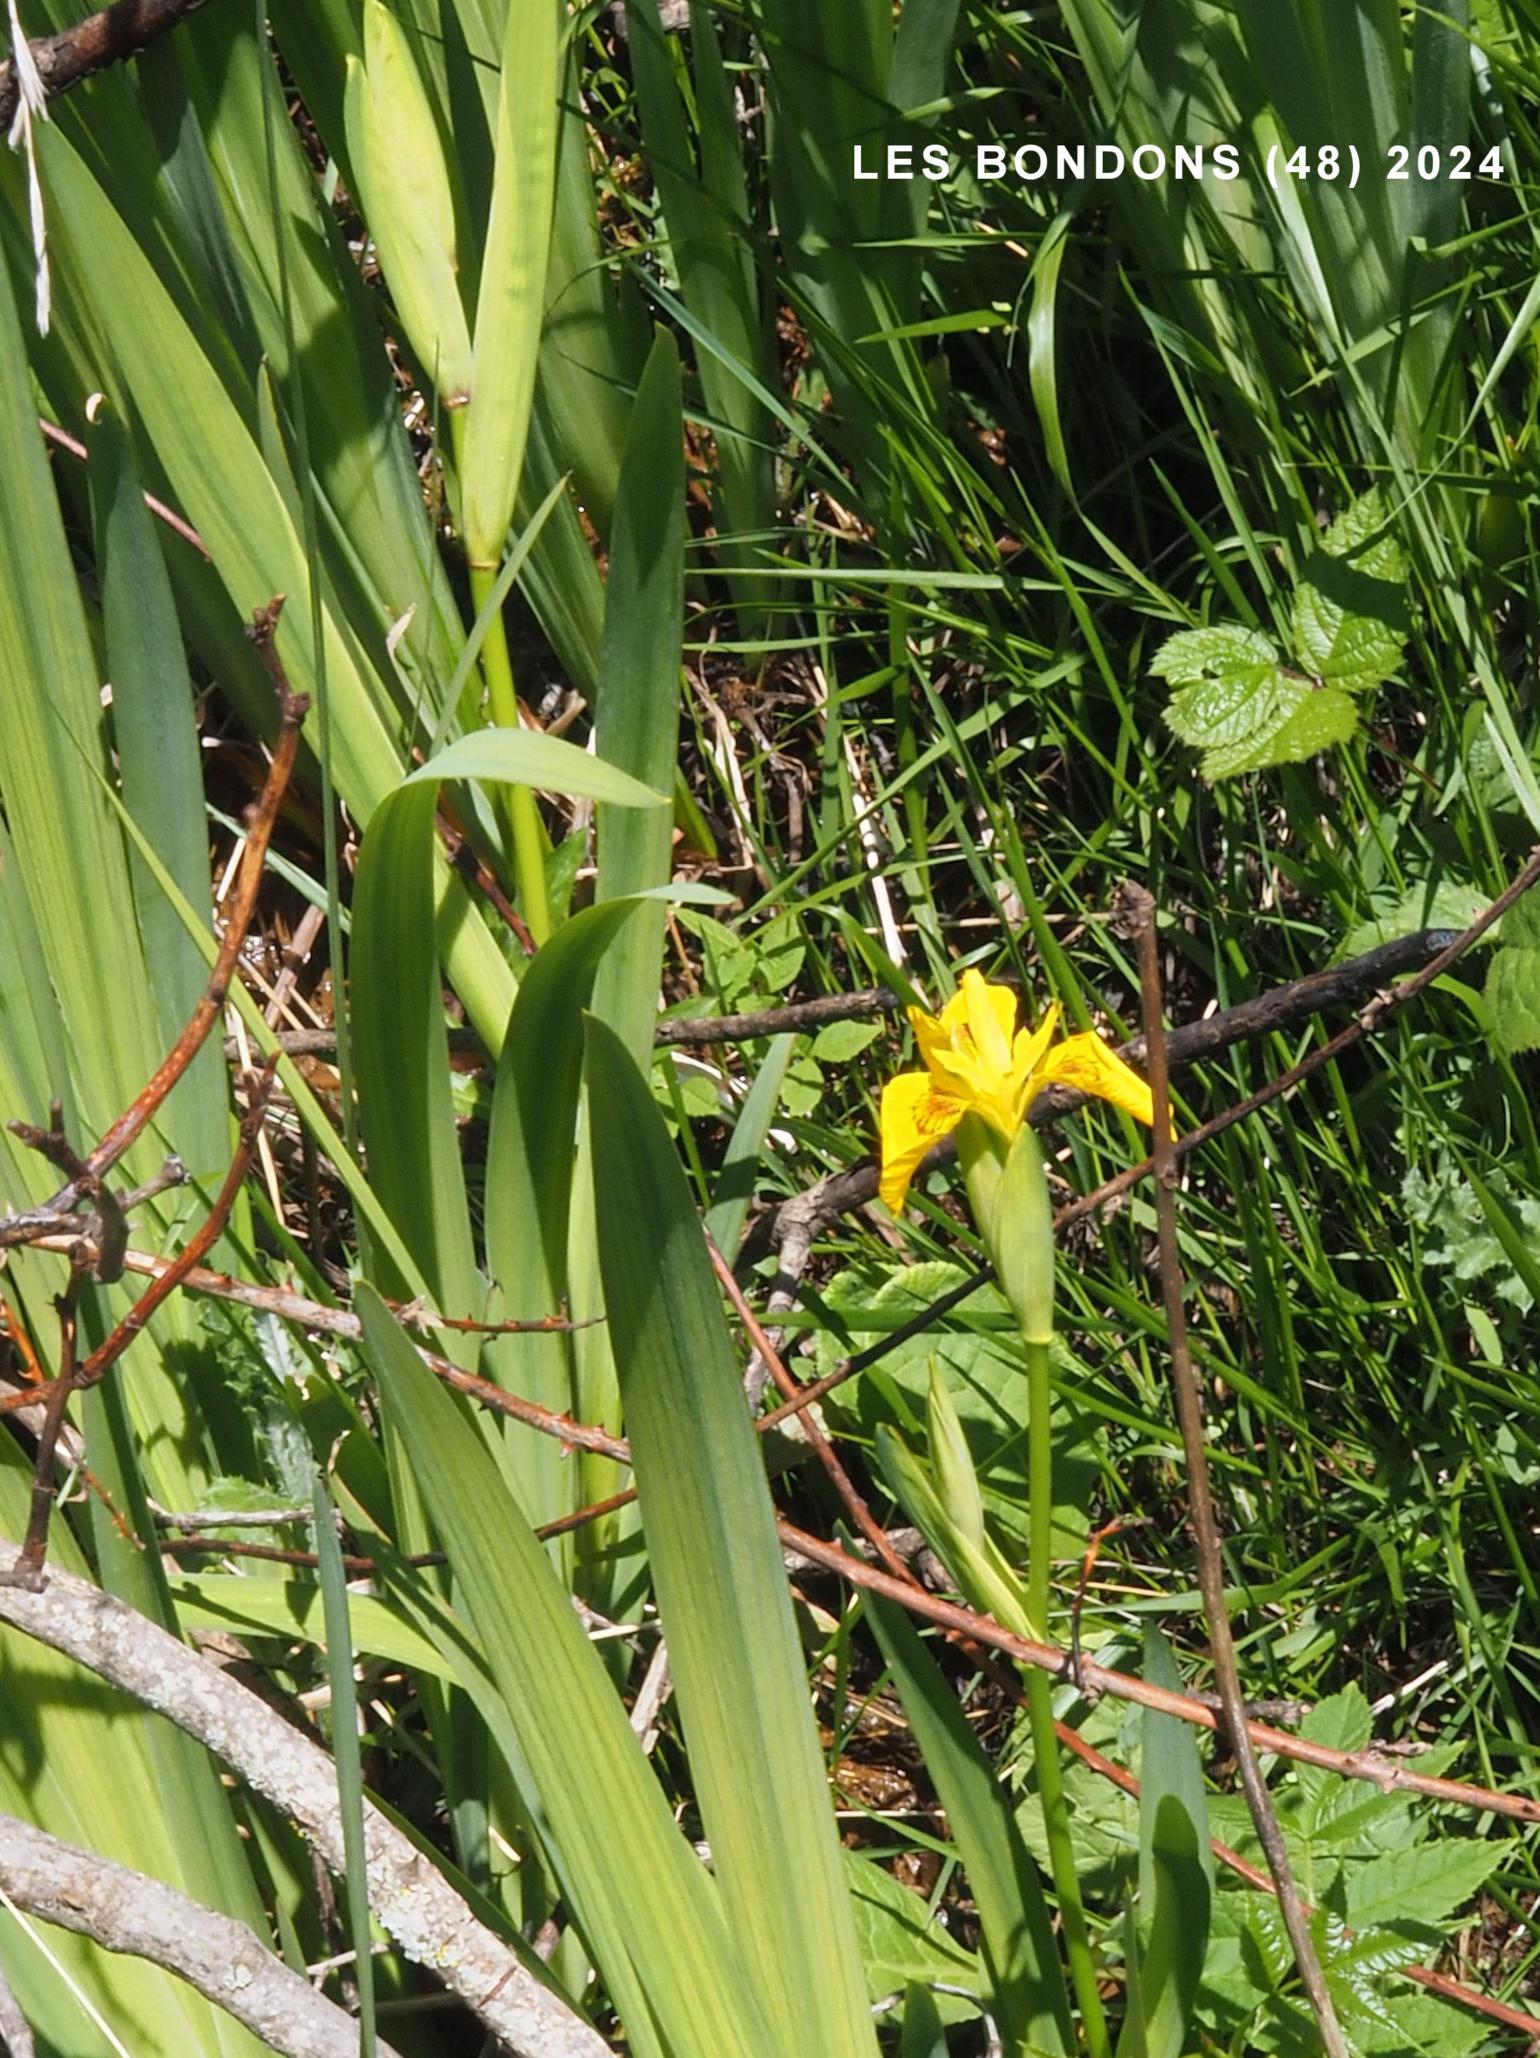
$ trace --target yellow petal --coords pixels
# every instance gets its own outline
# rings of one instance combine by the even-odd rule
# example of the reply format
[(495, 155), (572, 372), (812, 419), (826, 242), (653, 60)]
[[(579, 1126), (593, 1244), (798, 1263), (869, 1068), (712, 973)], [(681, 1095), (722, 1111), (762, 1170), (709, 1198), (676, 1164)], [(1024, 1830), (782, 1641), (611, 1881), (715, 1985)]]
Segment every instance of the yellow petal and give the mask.
[(942, 1030), (949, 1036), (956, 1036), (968, 1028), (968, 1008), (967, 997), (963, 987), (959, 986), (945, 1003), (937, 1020)]
[(929, 1074), (916, 1072), (897, 1075), (884, 1086), (880, 1106), (880, 1125), (882, 1166), (879, 1196), (895, 1215), (901, 1210), (910, 1182), (923, 1159), (936, 1142), (956, 1128), (966, 1110), (963, 1101), (937, 1091)]
[(1048, 1053), (1039, 1073), (1039, 1085), (1061, 1084), (1108, 1101), (1147, 1125), (1153, 1125), (1153, 1108), (1149, 1085), (1095, 1034), (1088, 1033), (1071, 1037)]
[(906, 1011), (923, 1062), (934, 1072), (935, 1068), (933, 1061), (936, 1055), (947, 1050), (952, 1042), (951, 1032), (947, 1025), (944, 1011), (942, 1017), (933, 1016), (919, 1008), (910, 1006)]
[(1012, 1070), (1020, 1113), (1025, 1113), (1042, 1082), (1036, 1078), (1057, 1027), (1060, 1013), (1059, 1003), (1049, 1005), (1036, 1029), (1023, 1029), (1017, 1032), (1013, 1047)]
[(1017, 1013), (1017, 996), (1011, 988), (986, 982), (976, 969), (971, 968), (964, 972), (961, 992), (975, 1049), (987, 1072), (1003, 1076), (1011, 1070), (1011, 1041)]

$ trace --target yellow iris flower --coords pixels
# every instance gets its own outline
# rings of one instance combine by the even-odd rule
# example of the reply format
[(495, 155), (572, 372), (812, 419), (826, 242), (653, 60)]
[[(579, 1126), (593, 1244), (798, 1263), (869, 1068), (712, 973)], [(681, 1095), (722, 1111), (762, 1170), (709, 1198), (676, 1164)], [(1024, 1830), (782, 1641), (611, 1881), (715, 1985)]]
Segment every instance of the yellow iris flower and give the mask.
[(1041, 1089), (1056, 1083), (1106, 1100), (1148, 1125), (1154, 1121), (1150, 1087), (1094, 1033), (1077, 1034), (1053, 1044), (1060, 1008), (1053, 1004), (1035, 1029), (1016, 1029), (1017, 997), (1011, 988), (986, 982), (976, 969), (965, 970), (961, 986), (937, 1018), (912, 1007), (908, 1012), (926, 1070), (897, 1075), (884, 1086), (880, 1110), (882, 1168), (879, 1197), (894, 1214), (901, 1209), (913, 1176), (929, 1150), (973, 1111), (1008, 1141), (1016, 1135)]

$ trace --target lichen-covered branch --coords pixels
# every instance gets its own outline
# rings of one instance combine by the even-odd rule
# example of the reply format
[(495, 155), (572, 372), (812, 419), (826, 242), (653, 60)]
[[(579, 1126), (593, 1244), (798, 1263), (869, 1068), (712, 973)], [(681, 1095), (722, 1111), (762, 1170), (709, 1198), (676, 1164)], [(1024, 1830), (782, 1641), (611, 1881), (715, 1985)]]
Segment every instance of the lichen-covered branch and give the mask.
[[(121, 1601), (77, 1577), (54, 1569), (42, 1594), (0, 1588), (0, 1620), (47, 1644), (184, 1729), (289, 1817), (334, 1872), (343, 1873), (344, 1855), (334, 1764), (324, 1751), (246, 1687)], [(481, 1923), (430, 1860), (372, 1804), (365, 1802), (365, 1831), (371, 1911), (405, 1954), (440, 1978), (520, 2058), (607, 2058), (607, 2043), (505, 1941)]]
[[(206, 1908), (158, 1880), (53, 1837), (20, 1820), (0, 1814), (0, 1887), (19, 1910), (89, 1937), (107, 1949), (145, 1958), (184, 1980), (287, 2058), (358, 2058), (358, 2024), (267, 1948), (245, 1924)], [(381, 2041), (377, 2048), (389, 2058), (393, 2048)]]

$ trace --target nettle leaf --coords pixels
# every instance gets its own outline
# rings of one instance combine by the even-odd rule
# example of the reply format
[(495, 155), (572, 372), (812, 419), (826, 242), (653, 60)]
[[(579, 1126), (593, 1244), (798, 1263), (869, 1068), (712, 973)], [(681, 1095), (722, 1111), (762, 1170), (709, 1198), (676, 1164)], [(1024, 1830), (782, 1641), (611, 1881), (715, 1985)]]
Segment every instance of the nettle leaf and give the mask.
[(1166, 721), (1179, 737), (1204, 751), (1202, 771), (1208, 781), (1306, 759), (1354, 734), (1358, 711), (1349, 694), (1334, 685), (1324, 685), (1284, 665), (1274, 644), (1262, 632), (1221, 625), (1175, 635), (1158, 652), (1151, 670), (1178, 687), (1166, 711)]
[(1407, 563), (1382, 495), (1375, 490), (1353, 502), (1321, 539), (1292, 602), (1290, 656), (1262, 631), (1224, 623), (1175, 634), (1156, 652), (1151, 671), (1175, 687), (1165, 718), (1178, 737), (1203, 751), (1202, 773), (1209, 781), (1306, 759), (1353, 736), (1359, 719), (1354, 695), (1371, 690), (1391, 676), (1400, 664), (1409, 625), (1405, 594)]
[(1390, 677), (1399, 665), (1410, 626), (1404, 593), (1409, 565), (1392, 528), (1383, 495), (1376, 489), (1360, 497), (1330, 526), (1308, 564), (1294, 601), (1292, 627), (1300, 665), (1318, 678), (1356, 693), (1370, 690)]

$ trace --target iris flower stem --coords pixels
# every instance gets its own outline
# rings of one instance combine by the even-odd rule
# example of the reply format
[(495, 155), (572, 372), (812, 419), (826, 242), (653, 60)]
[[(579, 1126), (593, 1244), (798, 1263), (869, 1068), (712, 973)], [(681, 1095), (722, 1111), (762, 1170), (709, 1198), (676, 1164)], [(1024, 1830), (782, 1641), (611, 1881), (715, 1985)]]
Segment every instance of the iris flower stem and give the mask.
[[(497, 809), (506, 839), (521, 911), (535, 945), (547, 941), (551, 928), (544, 864), (544, 844), (535, 796), (528, 787), (516, 785), (498, 792)], [(522, 725), (503, 611), (499, 607), (493, 614), (481, 647), (480, 660), (493, 724), (516, 729)], [(481, 562), (473, 539), (466, 539), (473, 610), (478, 616), (490, 596), (497, 579), (497, 565)], [(457, 465), (463, 467), (466, 409), (450, 411), (451, 434)]]
[[(507, 803), (504, 816), (521, 910), (535, 945), (545, 942), (551, 932), (540, 823), (533, 793), (528, 787), (517, 785), (503, 790)], [(519, 728), (521, 721), (504, 623), (499, 609), (488, 627), (481, 655), (492, 720), (500, 726)], [(494, 568), (471, 566), (470, 575), (474, 609), (479, 614), (496, 580)]]
[[(1113, 2058), (1081, 1897), (1054, 1723), (1051, 1676), (1035, 1668), (1026, 1671), (1026, 1688), (1038, 1787), (1069, 1967), (1090, 2058)], [(1028, 1609), (1033, 1636), (1046, 1640), (1048, 1630), (1053, 1499), (1053, 1439), (1051, 1417), (1050, 1346), (1042, 1341), (1026, 1343), (1029, 1390), (1028, 1453), (1029, 1515)]]

